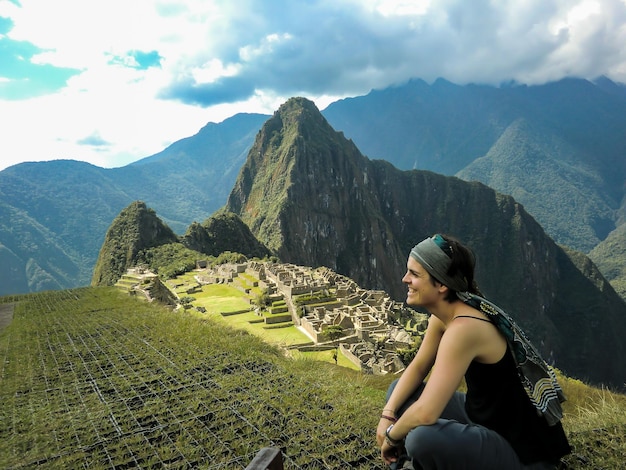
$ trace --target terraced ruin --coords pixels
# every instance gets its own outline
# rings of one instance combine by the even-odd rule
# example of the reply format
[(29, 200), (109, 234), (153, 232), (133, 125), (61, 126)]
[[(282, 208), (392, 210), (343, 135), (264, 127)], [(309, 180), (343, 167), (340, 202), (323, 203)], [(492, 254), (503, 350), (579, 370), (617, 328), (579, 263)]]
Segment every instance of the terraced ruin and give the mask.
[[(427, 316), (410, 309), (401, 303), (393, 300), (383, 291), (361, 289), (354, 281), (325, 267), (315, 269), (290, 264), (250, 261), (238, 264), (221, 264), (211, 268), (200, 262), (191, 282), (172, 281), (167, 284), (179, 301), (187, 299), (191, 305), (202, 312), (205, 308), (199, 303), (188, 299), (202, 292), (204, 286), (216, 284), (230, 285), (240, 290), (247, 300), (248, 306), (239, 310), (221, 312), (224, 317), (256, 311), (259, 321), (276, 327), (294, 325), (308, 337), (311, 341), (294, 346), (302, 351), (340, 349), (341, 353), (363, 372), (377, 375), (394, 374), (401, 372), (406, 366), (396, 352), (414, 349), (419, 345), (427, 324)], [(127, 288), (134, 286), (133, 292), (141, 292), (146, 295), (155, 276), (145, 271), (130, 270), (118, 283), (118, 287)], [(341, 334), (338, 338), (330, 335), (331, 327), (338, 327)], [(265, 301), (258, 301), (264, 295)]]

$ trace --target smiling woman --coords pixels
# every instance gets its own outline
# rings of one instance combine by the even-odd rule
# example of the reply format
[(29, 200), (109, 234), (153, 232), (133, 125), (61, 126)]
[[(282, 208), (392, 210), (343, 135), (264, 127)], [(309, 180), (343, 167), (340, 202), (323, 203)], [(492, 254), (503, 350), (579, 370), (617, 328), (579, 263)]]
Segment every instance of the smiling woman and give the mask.
[[(431, 315), (422, 343), (417, 353), (400, 378), (390, 387), (377, 430), (377, 438), (383, 460), (394, 468), (406, 457), (417, 467), (425, 469), (467, 467), (472, 468), (542, 469), (555, 468), (561, 458), (571, 450), (561, 424), (563, 395), (555, 374), (539, 355), (524, 334), (504, 311), (482, 297), (474, 280), (475, 257), (472, 251), (451, 237), (436, 234), (419, 243), (411, 250), (407, 264), (407, 272), (402, 280), (408, 287), (407, 301), (408, 306), (425, 308)], [(467, 393), (457, 392), (458, 385), (465, 378)]]

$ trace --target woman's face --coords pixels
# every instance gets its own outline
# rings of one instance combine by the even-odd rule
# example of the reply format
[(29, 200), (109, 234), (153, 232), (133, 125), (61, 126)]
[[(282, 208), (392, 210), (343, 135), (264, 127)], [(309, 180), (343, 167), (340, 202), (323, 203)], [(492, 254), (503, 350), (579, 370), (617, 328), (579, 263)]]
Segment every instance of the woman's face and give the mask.
[(419, 306), (427, 308), (440, 298), (439, 288), (434, 285), (428, 272), (423, 268), (421, 264), (409, 255), (407, 263), (407, 271), (401, 281), (408, 286), (407, 298), (406, 303), (411, 306)]

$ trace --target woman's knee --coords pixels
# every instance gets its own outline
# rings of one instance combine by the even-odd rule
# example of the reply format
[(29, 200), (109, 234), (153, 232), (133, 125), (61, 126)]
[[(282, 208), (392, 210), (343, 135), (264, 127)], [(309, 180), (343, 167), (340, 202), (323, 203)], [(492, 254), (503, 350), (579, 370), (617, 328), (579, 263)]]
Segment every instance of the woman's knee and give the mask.
[(419, 426), (409, 432), (406, 437), (405, 442), (406, 449), (409, 455), (417, 454), (426, 448), (429, 452), (434, 452), (440, 449), (445, 449), (445, 446), (450, 444), (449, 440), (445, 438), (445, 433), (441, 432), (441, 428), (446, 420), (440, 419), (434, 424), (427, 426)]
[(419, 426), (410, 431), (405, 440), (405, 445), (408, 455), (419, 461), (426, 456), (432, 457), (437, 454), (449, 452), (450, 441), (443, 429), (449, 421), (441, 419), (432, 425)]

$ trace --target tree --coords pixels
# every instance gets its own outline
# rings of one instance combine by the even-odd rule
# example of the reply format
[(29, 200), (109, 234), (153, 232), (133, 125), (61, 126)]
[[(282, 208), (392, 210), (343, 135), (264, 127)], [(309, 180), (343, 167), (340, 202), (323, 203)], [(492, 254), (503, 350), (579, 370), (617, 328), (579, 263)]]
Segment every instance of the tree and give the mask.
[(325, 329), (325, 332), (329, 339), (335, 343), (335, 349), (333, 353), (333, 359), (337, 365), (338, 359), (338, 347), (339, 345), (338, 340), (344, 335), (344, 330), (342, 326), (338, 325), (332, 325)]
[(271, 303), (269, 294), (267, 289), (264, 289), (262, 293), (256, 296), (254, 300), (254, 304), (261, 309), (263, 309), (267, 307)]
[(189, 296), (185, 296), (181, 298), (180, 297), (180, 302), (185, 310), (187, 310), (191, 308), (192, 306), (192, 302), (196, 300), (195, 297)]

